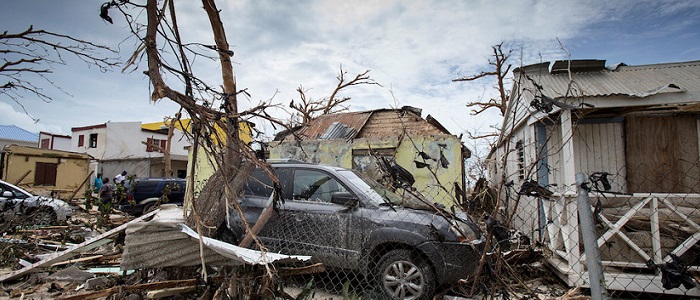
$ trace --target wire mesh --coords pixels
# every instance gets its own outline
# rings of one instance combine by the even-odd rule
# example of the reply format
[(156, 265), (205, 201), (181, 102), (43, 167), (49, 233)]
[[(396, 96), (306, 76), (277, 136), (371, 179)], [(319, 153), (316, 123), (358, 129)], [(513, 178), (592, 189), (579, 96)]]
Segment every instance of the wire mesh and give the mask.
[[(596, 236), (604, 272), (604, 282), (609, 294), (618, 297), (643, 297), (649, 299), (660, 299), (667, 295), (700, 296), (697, 273), (700, 269), (700, 247), (697, 242), (700, 238), (700, 196), (697, 192), (700, 184), (696, 177), (700, 168), (697, 163), (679, 162), (675, 165), (649, 165), (641, 161), (635, 169), (628, 168), (612, 173), (591, 172), (587, 184), (590, 200), (590, 208), (594, 214)], [(527, 196), (522, 196), (511, 223), (513, 227), (527, 232), (539, 241), (547, 252), (546, 260), (568, 285), (588, 287), (590, 282), (581, 235), (581, 228), (578, 217), (578, 207), (575, 193), (561, 193), (548, 198)]]

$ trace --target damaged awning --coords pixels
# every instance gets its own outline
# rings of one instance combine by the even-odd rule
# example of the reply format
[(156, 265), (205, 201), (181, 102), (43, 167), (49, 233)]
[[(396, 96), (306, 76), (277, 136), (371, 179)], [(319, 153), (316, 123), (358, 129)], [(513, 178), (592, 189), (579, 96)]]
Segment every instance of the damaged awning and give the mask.
[(157, 268), (175, 266), (194, 266), (202, 263), (202, 255), (206, 264), (217, 265), (263, 264), (275, 262), (298, 261), (308, 261), (311, 256), (296, 256), (265, 252), (244, 248), (206, 237), (201, 238), (203, 249), (200, 255), (199, 235), (193, 230), (184, 224), (184, 220), (181, 209), (173, 205), (163, 205), (161, 210), (151, 221), (130, 223), (126, 229), (125, 248), (122, 256), (121, 269), (126, 270), (145, 268)]

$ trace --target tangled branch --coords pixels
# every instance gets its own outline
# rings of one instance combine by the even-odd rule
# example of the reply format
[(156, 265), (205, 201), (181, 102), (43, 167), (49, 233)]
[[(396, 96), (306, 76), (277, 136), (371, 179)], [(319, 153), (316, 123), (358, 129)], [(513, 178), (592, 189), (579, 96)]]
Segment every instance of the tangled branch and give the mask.
[(305, 95), (309, 90), (300, 85), (296, 90), (299, 94), (300, 102), (296, 103), (293, 99), (288, 106), (298, 113), (301, 118), (301, 125), (306, 124), (320, 115), (335, 113), (344, 111), (349, 108), (343, 104), (351, 99), (351, 97), (342, 97), (338, 98), (338, 94), (344, 89), (351, 86), (360, 85), (381, 85), (372, 79), (368, 74), (371, 70), (367, 70), (362, 73), (358, 74), (353, 78), (346, 82), (346, 77), (348, 73), (341, 65), (337, 78), (338, 83), (329, 97), (315, 100), (309, 98)]
[(50, 95), (44, 92), (42, 87), (34, 81), (25, 79), (29, 75), (34, 75), (63, 92), (47, 75), (54, 72), (53, 66), (57, 64), (64, 65), (68, 63), (64, 57), (66, 55), (72, 56), (84, 62), (90, 67), (96, 66), (100, 71), (105, 72), (118, 65), (118, 61), (114, 58), (104, 55), (105, 53), (116, 54), (116, 52), (108, 47), (66, 35), (43, 30), (37, 30), (32, 26), (25, 30), (17, 33), (10, 33), (6, 31), (0, 34), (0, 53), (3, 57), (0, 63), (0, 77), (5, 82), (0, 84), (0, 95), (4, 95), (12, 99), (21, 106), (20, 100), (20, 94), (25, 92), (33, 95), (46, 102), (53, 100)]

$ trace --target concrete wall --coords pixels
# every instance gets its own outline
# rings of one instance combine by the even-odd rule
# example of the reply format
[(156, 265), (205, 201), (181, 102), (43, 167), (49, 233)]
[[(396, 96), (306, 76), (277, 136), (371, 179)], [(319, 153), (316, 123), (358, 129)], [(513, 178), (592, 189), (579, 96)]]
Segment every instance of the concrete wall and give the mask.
[(100, 162), (100, 168), (102, 171), (104, 178), (109, 178), (110, 183), (112, 183), (115, 176), (119, 174), (124, 171), (127, 171), (127, 177), (133, 176), (137, 178), (144, 177), (150, 177), (151, 173), (151, 165), (149, 160), (137, 159), (133, 159), (129, 160), (105, 160)]
[[(47, 139), (49, 140), (49, 149), (67, 151), (71, 151), (72, 142), (72, 138), (67, 136), (55, 135), (43, 132), (40, 132), (39, 137), (39, 141), (36, 147), (41, 148), (42, 140)], [(76, 143), (77, 146), (77, 140)]]
[[(414, 177), (416, 181), (413, 186), (425, 196), (449, 207), (454, 204), (454, 183), (457, 182), (461, 188), (463, 171), (462, 166), (461, 143), (457, 137), (446, 135), (438, 136), (414, 136), (400, 140), (396, 137), (381, 139), (356, 139), (350, 142), (339, 140), (318, 140), (298, 142), (286, 142), (270, 144), (270, 159), (293, 159), (302, 161), (357, 169), (370, 176), (376, 176), (377, 167), (370, 155), (362, 154), (371, 149), (380, 150), (385, 153), (392, 153), (397, 163), (409, 171)], [(441, 152), (448, 162), (447, 168), (441, 167), (439, 161)], [(425, 160), (418, 155), (420, 150), (437, 160)], [(428, 164), (427, 168), (418, 168), (415, 161)], [(356, 153), (353, 165), (353, 149)]]
[[(100, 127), (77, 131), (73, 131), (71, 135), (71, 148), (70, 148), (72, 152), (86, 153), (94, 158), (100, 160), (105, 158), (105, 154), (106, 150), (105, 144), (107, 140), (107, 127)], [(98, 134), (97, 147), (95, 148), (89, 148), (89, 142), (90, 134)], [(78, 146), (79, 138), (82, 134), (84, 141), (82, 146)]]
[[(3, 176), (2, 180), (12, 183), (16, 182), (29, 171), (32, 171), (18, 183), (29, 191), (41, 195), (48, 195), (51, 191), (55, 191), (59, 192), (59, 196), (64, 198), (76, 190), (89, 174), (89, 159), (88, 155), (62, 151), (32, 148), (34, 147), (12, 146), (6, 150), (3, 165)], [(34, 180), (35, 170), (37, 162), (57, 164), (56, 186), (34, 186)], [(77, 197), (81, 197), (82, 193), (79, 192)]]
[[(72, 151), (88, 153), (96, 159), (103, 160), (163, 157), (163, 153), (157, 152), (147, 152), (147, 147), (143, 143), (149, 138), (163, 140), (167, 139), (167, 135), (151, 131), (142, 130), (141, 126), (141, 122), (108, 122), (105, 127), (74, 131), (72, 135), (71, 147)], [(171, 142), (171, 155), (175, 156), (178, 155), (184, 157), (188, 154), (186, 148), (190, 143), (184, 136), (184, 132), (176, 130)], [(97, 148), (89, 148), (89, 136), (93, 133), (98, 134)], [(78, 135), (84, 135), (85, 141), (83, 147), (78, 147)]]
[[(187, 176), (193, 176), (194, 185), (193, 189), (195, 198), (197, 196), (208, 180), (215, 172), (216, 168), (212, 162), (214, 158), (209, 156), (202, 147), (197, 147), (198, 150), (196, 162), (194, 166), (194, 174), (189, 173), (191, 172), (190, 166), (193, 162), (193, 151), (194, 147), (188, 147), (188, 159)], [(239, 122), (239, 137), (244, 143), (249, 144), (252, 142), (252, 129), (255, 125), (253, 123), (245, 122)], [(225, 135), (225, 131), (217, 126), (217, 134), (221, 136)], [(216, 141), (218, 139), (211, 139), (212, 141)], [(173, 164), (173, 168), (175, 171), (175, 167)]]

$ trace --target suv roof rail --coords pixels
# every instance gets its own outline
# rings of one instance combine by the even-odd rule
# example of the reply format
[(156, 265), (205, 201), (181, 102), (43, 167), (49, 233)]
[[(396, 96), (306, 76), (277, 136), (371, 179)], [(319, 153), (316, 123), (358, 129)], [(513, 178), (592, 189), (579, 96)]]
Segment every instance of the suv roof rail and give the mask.
[(267, 159), (266, 161), (269, 163), (273, 164), (275, 163), (279, 164), (280, 163), (292, 163), (305, 164), (309, 164), (308, 162), (304, 162), (299, 160), (291, 159)]

